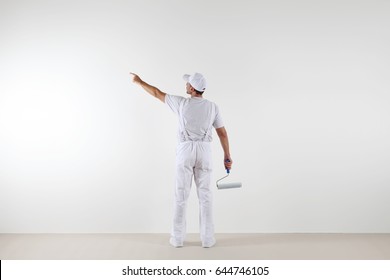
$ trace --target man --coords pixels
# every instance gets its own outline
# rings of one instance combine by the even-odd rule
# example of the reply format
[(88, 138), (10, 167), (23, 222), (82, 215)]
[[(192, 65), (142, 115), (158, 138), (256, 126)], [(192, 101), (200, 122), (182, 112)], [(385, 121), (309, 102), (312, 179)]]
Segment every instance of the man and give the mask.
[(203, 98), (203, 93), (206, 88), (206, 80), (199, 72), (192, 75), (184, 75), (183, 77), (186, 82), (186, 92), (191, 97), (185, 98), (180, 96), (170, 95), (163, 92), (157, 88), (146, 83), (137, 74), (131, 73), (133, 81), (140, 86), (147, 92), (161, 101), (167, 104), (170, 108), (179, 118), (179, 126), (178, 135), (179, 140), (176, 157), (176, 182), (174, 211), (173, 228), (171, 233), (170, 244), (175, 247), (182, 247), (185, 238), (186, 230), (186, 206), (190, 191), (193, 177), (196, 184), (200, 210), (200, 235), (203, 247), (208, 248), (215, 245), (214, 228), (212, 210), (212, 192), (210, 188), (212, 169), (211, 147), (212, 135), (212, 127), (214, 127), (220, 140), (224, 153), (224, 165), (226, 169), (230, 169), (232, 165), (232, 160), (230, 156), (228, 136), (223, 124), (217, 105)]

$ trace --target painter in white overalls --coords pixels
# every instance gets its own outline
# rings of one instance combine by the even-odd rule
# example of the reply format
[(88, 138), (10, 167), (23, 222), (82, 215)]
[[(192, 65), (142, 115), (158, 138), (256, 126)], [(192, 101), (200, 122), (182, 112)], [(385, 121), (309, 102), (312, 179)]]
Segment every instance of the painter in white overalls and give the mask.
[[(179, 138), (176, 157), (176, 182), (173, 225), (170, 242), (173, 246), (178, 247), (183, 246), (186, 232), (186, 208), (193, 178), (195, 183), (199, 201), (200, 235), (203, 247), (212, 247), (215, 243), (212, 204), (212, 192), (210, 188), (212, 171), (212, 158), (211, 151), (212, 131), (213, 127), (217, 129), (223, 127), (223, 123), (216, 104), (207, 100), (202, 97), (194, 97), (186, 98), (167, 94), (165, 98), (166, 103), (178, 117), (179, 122), (178, 137)], [(190, 76), (184, 75), (184, 78), (191, 83)], [(200, 88), (193, 80), (191, 86)]]
[(130, 72), (133, 82), (140, 85), (144, 90), (152, 96), (167, 104), (178, 117), (179, 123), (178, 135), (179, 141), (177, 149), (175, 198), (173, 227), (170, 240), (170, 244), (175, 247), (179, 247), (183, 246), (186, 230), (186, 207), (193, 177), (196, 185), (200, 208), (200, 229), (202, 246), (207, 248), (211, 247), (215, 244), (213, 218), (212, 211), (212, 193), (210, 189), (210, 184), (212, 169), (211, 150), (210, 143), (212, 140), (212, 128), (215, 128), (224, 152), (223, 163), (225, 169), (231, 169), (233, 163), (229, 149), (229, 142), (227, 132), (224, 126), (217, 105), (203, 98), (203, 93), (206, 88), (206, 81), (201, 73), (196, 73), (192, 75), (184, 75), (184, 79), (187, 83), (186, 90), (191, 97), (187, 98), (167, 94), (156, 87), (149, 84), (144, 81), (136, 74)]

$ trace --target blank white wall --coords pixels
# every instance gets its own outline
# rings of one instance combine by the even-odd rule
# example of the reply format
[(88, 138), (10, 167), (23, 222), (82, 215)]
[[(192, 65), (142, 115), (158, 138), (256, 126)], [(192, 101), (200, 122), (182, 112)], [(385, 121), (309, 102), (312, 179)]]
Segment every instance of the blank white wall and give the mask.
[[(176, 119), (166, 106), (150, 97), (130, 81), (128, 71), (134, 71), (148, 82), (171, 94), (185, 95), (185, 85), (181, 78), (184, 73), (202, 72), (210, 84), (204, 96), (219, 104), (229, 133), (234, 164), (231, 180), (244, 182), (241, 190), (214, 191), (216, 232), (390, 232), (389, 212), (390, 154), (390, 67), (390, 1), (178, 1), (86, 1), (0, 0), (0, 232), (170, 232), (174, 179), (174, 160), (176, 141)], [(188, 212), (188, 232), (198, 232), (196, 194), (192, 191)], [(221, 145), (214, 139), (214, 180), (224, 175)]]

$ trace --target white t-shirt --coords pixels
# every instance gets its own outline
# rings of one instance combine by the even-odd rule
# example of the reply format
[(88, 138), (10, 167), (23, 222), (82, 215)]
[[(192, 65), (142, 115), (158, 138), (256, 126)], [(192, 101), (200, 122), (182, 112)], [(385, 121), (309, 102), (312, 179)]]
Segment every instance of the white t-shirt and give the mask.
[(223, 122), (217, 104), (200, 97), (185, 98), (180, 96), (171, 95), (167, 94), (165, 97), (165, 102), (170, 108), (179, 118), (179, 127), (178, 134), (179, 142), (190, 141), (201, 141), (212, 142), (212, 127), (217, 129), (223, 127)]

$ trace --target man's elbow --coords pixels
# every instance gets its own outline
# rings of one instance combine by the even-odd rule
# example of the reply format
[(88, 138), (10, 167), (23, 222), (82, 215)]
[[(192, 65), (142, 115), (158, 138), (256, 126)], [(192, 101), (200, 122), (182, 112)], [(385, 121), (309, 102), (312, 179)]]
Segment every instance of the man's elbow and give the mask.
[(165, 103), (165, 96), (166, 94), (161, 91), (160, 90), (156, 88), (153, 92), (153, 96), (155, 97), (164, 103)]
[(165, 103), (165, 100), (166, 94), (160, 91), (156, 97), (161, 101), (164, 103)]
[(225, 128), (223, 127), (216, 129), (217, 134), (219, 138), (227, 138), (227, 132)]

